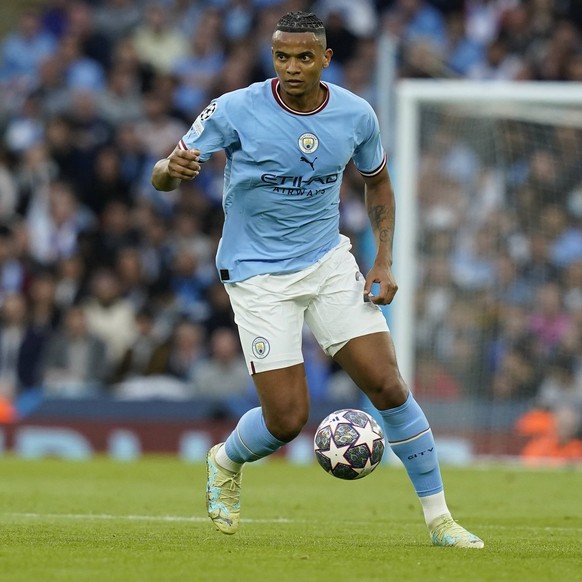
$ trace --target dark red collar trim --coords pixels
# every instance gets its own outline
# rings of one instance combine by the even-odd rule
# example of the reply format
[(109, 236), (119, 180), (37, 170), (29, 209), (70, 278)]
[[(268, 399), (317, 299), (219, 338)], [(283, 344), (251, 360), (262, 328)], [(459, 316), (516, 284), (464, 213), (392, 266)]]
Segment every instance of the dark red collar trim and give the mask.
[(326, 83), (320, 81), (321, 85), (326, 89), (326, 95), (325, 99), (322, 104), (315, 109), (311, 111), (307, 112), (298, 111), (288, 106), (281, 98), (279, 94), (279, 80), (275, 77), (271, 82), (271, 86), (273, 95), (277, 103), (285, 110), (293, 114), (302, 116), (306, 116), (313, 115), (323, 110), (327, 105), (329, 101), (330, 97), (330, 92), (329, 88)]

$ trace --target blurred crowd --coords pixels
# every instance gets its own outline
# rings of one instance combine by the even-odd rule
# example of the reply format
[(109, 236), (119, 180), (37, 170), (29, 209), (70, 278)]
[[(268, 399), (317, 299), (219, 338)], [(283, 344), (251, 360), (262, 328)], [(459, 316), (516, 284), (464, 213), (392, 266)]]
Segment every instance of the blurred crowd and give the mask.
[[(215, 154), (198, 179), (167, 195), (155, 191), (148, 182), (154, 161), (169, 154), (210, 98), (274, 75), (270, 52), (271, 33), (280, 15), (290, 10), (314, 10), (324, 19), (334, 58), (323, 79), (346, 87), (377, 105), (376, 69), (379, 34), (390, 34), (397, 46), (397, 72), (400, 77), (454, 77), (493, 80), (582, 81), (582, 7), (575, 0), (357, 0), (48, 0), (19, 8), (18, 19), (0, 41), (0, 394), (10, 401), (40, 387), (46, 395), (84, 396), (109, 392), (124, 397), (249, 394), (249, 381), (226, 294), (212, 264), (222, 224), (221, 202), (224, 158)], [(505, 199), (496, 205), (473, 195), (473, 206), (462, 216), (459, 200), (468, 173), (486, 189), (486, 177), (476, 157), (442, 126), (425, 152), (421, 204), (425, 209), (423, 279), (426, 285), (419, 298), (419, 395), (427, 378), (435, 380), (429, 394), (454, 397), (482, 392), (501, 399), (553, 394), (575, 378), (580, 395), (582, 256), (580, 194), (572, 194), (580, 179), (580, 131), (563, 129), (550, 137), (564, 146), (534, 152), (517, 146), (505, 179), (512, 184)], [(341, 198), (342, 230), (352, 237), (359, 261), (366, 266), (367, 219), (359, 174), (351, 166), (346, 173)], [(345, 397), (355, 389), (306, 336), (305, 356), (314, 397)], [(457, 155), (465, 161), (459, 176), (453, 177), (447, 164)], [(442, 172), (447, 186), (437, 192), (429, 188), (435, 172)], [(482, 311), (471, 307), (477, 293), (489, 308)], [(465, 220), (479, 206), (481, 220)], [(509, 131), (520, 144), (519, 125)], [(519, 223), (525, 212), (532, 218), (528, 224)], [(503, 253), (491, 247), (503, 240)]]
[[(418, 397), (454, 400), (468, 396), (489, 402), (528, 403), (532, 410), (543, 413), (544, 422), (529, 422), (530, 412), (517, 424), (518, 433), (525, 438), (535, 438), (536, 445), (526, 448), (528, 456), (544, 450), (554, 455), (574, 454), (582, 460), (582, 272), (582, 125), (574, 118), (563, 124), (555, 120), (556, 106), (538, 109), (536, 119), (530, 119), (522, 103), (504, 104), (501, 109), (493, 103), (482, 105), (479, 115), (459, 109), (452, 113), (446, 106), (428, 107), (423, 111), (423, 141), (419, 180), (419, 250), (416, 336), (418, 349), (416, 393)], [(576, 447), (561, 447), (578, 437)]]

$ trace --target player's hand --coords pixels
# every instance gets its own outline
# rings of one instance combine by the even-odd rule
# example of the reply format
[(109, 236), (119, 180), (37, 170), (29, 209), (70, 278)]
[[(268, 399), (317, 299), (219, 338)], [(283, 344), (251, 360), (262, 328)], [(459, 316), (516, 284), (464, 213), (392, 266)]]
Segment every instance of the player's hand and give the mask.
[[(375, 264), (367, 274), (364, 292), (364, 296), (365, 300), (369, 300), (378, 305), (386, 305), (391, 303), (398, 289), (391, 267), (387, 265)], [(376, 282), (379, 286), (378, 292), (374, 295), (371, 294), (372, 284)]]
[(191, 180), (195, 178), (199, 175), (201, 168), (201, 163), (199, 162), (200, 150), (184, 150), (176, 148), (168, 158), (168, 175), (172, 178), (183, 180)]

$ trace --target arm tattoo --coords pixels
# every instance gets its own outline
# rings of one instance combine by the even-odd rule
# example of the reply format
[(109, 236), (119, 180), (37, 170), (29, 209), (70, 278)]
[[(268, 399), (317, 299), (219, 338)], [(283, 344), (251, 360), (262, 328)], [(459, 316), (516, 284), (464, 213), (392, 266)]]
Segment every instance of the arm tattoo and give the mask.
[(391, 241), (393, 237), (395, 217), (394, 209), (389, 209), (383, 205), (376, 205), (369, 209), (368, 213), (372, 229), (378, 233), (379, 241), (382, 242), (387, 242)]

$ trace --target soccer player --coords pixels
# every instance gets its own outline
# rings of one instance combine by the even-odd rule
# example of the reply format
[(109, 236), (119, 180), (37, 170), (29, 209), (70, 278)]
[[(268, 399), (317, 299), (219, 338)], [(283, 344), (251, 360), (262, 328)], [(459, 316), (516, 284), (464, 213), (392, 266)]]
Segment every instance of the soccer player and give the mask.
[[(281, 17), (272, 36), (272, 56), (277, 77), (221, 96), (205, 108), (168, 158), (156, 162), (151, 183), (163, 192), (177, 188), (182, 180), (195, 179), (213, 152), (226, 151), (223, 209), (226, 217), (216, 259), (218, 272), (230, 297), (247, 365), (255, 383), (261, 406), (247, 411), (225, 442), (213, 446), (208, 454), (207, 507), (210, 519), (223, 534), (234, 534), (239, 526), (241, 471), (244, 464), (268, 456), (297, 436), (309, 418), (309, 399), (301, 348), (302, 325), (306, 322), (324, 351), (342, 366), (380, 412), (389, 443), (403, 463), (418, 495), (433, 545), (481, 549), (484, 543), (453, 520), (446, 504), (433, 436), (427, 419), (400, 375), (389, 330), (378, 305), (390, 304), (398, 288), (392, 272), (392, 246), (395, 218), (395, 203), (376, 116), (368, 103), (343, 88), (321, 82), (321, 71), (329, 66), (333, 52), (327, 47), (324, 25), (313, 13), (295, 12)], [(364, 178), (367, 208), (378, 251), (373, 266), (364, 278), (350, 250), (350, 241), (339, 233), (339, 194), (343, 171), (351, 159)], [(371, 292), (373, 282), (380, 288), (373, 296)]]

